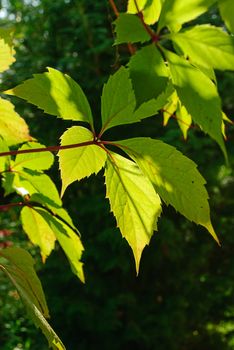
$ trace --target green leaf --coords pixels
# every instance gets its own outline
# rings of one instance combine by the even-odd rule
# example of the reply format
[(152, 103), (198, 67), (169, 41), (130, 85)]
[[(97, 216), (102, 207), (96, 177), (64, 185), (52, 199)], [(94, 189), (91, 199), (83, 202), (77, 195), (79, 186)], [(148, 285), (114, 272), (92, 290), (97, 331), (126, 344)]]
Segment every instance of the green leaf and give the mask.
[(137, 273), (138, 273), (140, 260), (143, 249), (149, 242), (154, 230), (156, 229), (157, 220), (161, 213), (161, 203), (159, 198), (149, 180), (142, 173), (135, 163), (119, 155), (112, 153), (112, 160), (108, 160), (107, 163), (105, 173), (105, 180), (107, 191), (107, 197), (109, 198), (111, 209), (115, 216), (122, 235), (127, 240), (133, 251), (135, 260)]
[(177, 107), (176, 115), (177, 119), (177, 121), (181, 130), (183, 134), (184, 139), (186, 140), (187, 138), (187, 134), (192, 122), (192, 120), (191, 115), (187, 112), (186, 108), (182, 105), (181, 106), (181, 102), (179, 100)]
[(191, 116), (195, 123), (199, 125), (204, 132), (209, 134), (220, 146), (225, 156), (227, 156), (221, 129), (222, 119), (221, 101), (218, 94), (216, 85), (203, 73), (184, 59), (171, 52), (165, 50), (169, 65), (170, 71), (171, 71), (172, 81), (181, 102)]
[(232, 34), (233, 32), (234, 34), (234, 15), (233, 17), (234, 11), (234, 4), (233, 0), (219, 0), (218, 3), (221, 16), (224, 21), (226, 26)]
[(206, 25), (199, 25), (185, 31), (174, 34), (167, 36), (172, 39), (179, 47), (190, 60), (192, 62), (199, 65), (207, 68), (212, 67), (216, 69), (225, 70), (234, 70), (234, 38), (223, 31), (223, 29), (213, 26), (205, 24)]
[(19, 189), (21, 188), (27, 193), (31, 196), (36, 193), (41, 195), (49, 206), (53, 208), (58, 208), (62, 206), (62, 203), (60, 198), (56, 187), (50, 177), (45, 174), (28, 169), (23, 169), (25, 170), (20, 170), (14, 173), (14, 178), (13, 185), (15, 189), (19, 194)]
[(0, 256), (9, 261), (0, 265), (0, 267), (4, 273), (8, 276), (16, 288), (31, 318), (37, 327), (40, 327), (49, 342), (49, 346), (56, 350), (60, 349), (65, 350), (65, 348), (60, 339), (44, 318), (49, 316), (45, 298), (40, 281), (37, 276), (33, 267), (34, 262), (29, 253), (20, 248), (8, 248), (0, 251)]
[(21, 219), (23, 228), (32, 243), (40, 247), (41, 254), (43, 262), (44, 262), (54, 248), (56, 239), (55, 235), (50, 226), (41, 216), (34, 208), (28, 207), (24, 207), (21, 212)]
[(140, 120), (154, 115), (157, 114), (158, 111), (164, 107), (174, 88), (173, 87), (171, 83), (170, 82), (167, 86), (166, 90), (161, 93), (157, 98), (153, 99), (150, 100), (143, 103), (136, 109), (134, 113), (134, 117), (136, 120)]
[(139, 42), (143, 43), (151, 40), (151, 36), (149, 34), (145, 29), (138, 16), (132, 14), (120, 13), (119, 16), (115, 22), (114, 21), (116, 37), (115, 42), (116, 45), (124, 43), (134, 43)]
[(14, 56), (15, 52), (11, 44), (9, 43), (11, 42), (10, 37), (9, 31), (4, 31), (2, 28), (0, 31), (0, 73), (8, 69), (13, 62), (15, 62), (15, 60)]
[(195, 18), (208, 10), (210, 6), (214, 4), (218, 0), (191, 0), (187, 1), (183, 0), (165, 0), (163, 4), (161, 14), (159, 19), (158, 30), (159, 30), (166, 26), (170, 27), (173, 26), (177, 26), (189, 21), (193, 20)]
[(49, 226), (54, 233), (60, 245), (67, 257), (71, 266), (73, 272), (84, 284), (85, 280), (83, 268), (83, 264), (81, 261), (82, 254), (84, 250), (80, 237), (76, 234), (74, 230), (56, 217), (51, 215), (43, 209), (36, 209), (38, 213)]
[[(58, 154), (59, 158), (59, 165), (61, 173), (62, 185), (62, 196), (68, 186), (68, 185), (77, 180), (80, 180), (84, 178), (89, 176), (94, 173), (97, 174), (101, 169), (104, 165), (106, 160), (106, 152), (102, 148), (94, 144), (89, 145), (65, 150), (60, 150)], [(83, 127), (78, 126), (74, 126), (69, 129), (62, 135), (61, 140), (61, 146), (71, 144), (76, 144), (91, 141), (93, 141), (93, 134), (87, 129)]]
[[(45, 170), (49, 169), (52, 165), (54, 160), (54, 155), (50, 152), (37, 152), (33, 153), (17, 154), (13, 167), (12, 165), (12, 169), (15, 171), (19, 171), (23, 169), (24, 168), (26, 168), (34, 170)], [(45, 148), (45, 146), (38, 143), (32, 142), (22, 146), (19, 150), (24, 150), (41, 148)]]
[[(11, 160), (10, 156), (0, 156), (0, 173), (5, 171), (5, 170), (9, 168), (10, 162), (10, 158)], [(5, 140), (0, 137), (0, 153), (3, 152), (8, 152), (9, 150), (9, 149), (5, 141)]]
[(178, 97), (176, 92), (175, 89), (169, 98), (167, 104), (164, 106), (163, 111), (163, 124), (165, 127), (168, 123), (169, 119), (173, 116), (176, 111), (178, 103)]
[(134, 118), (134, 112), (136, 104), (135, 96), (133, 91), (131, 82), (129, 78), (129, 72), (127, 68), (121, 67), (116, 73), (109, 78), (103, 89), (101, 101), (102, 127), (101, 135), (106, 130), (112, 127), (119, 125), (132, 123), (140, 121)]
[(87, 122), (91, 125), (93, 125), (92, 113), (87, 99), (82, 89), (72, 78), (67, 75), (62, 73), (59, 71), (52, 68), (48, 68), (48, 72), (41, 74), (35, 74), (32, 79), (27, 80), (14, 88), (4, 92), (9, 95), (14, 95), (26, 100), (30, 103), (35, 105), (39, 108), (44, 110), (46, 113), (60, 117), (64, 119)]
[(0, 98), (0, 135), (4, 138), (6, 142), (9, 146), (21, 143), (26, 141), (30, 141), (32, 139), (29, 133), (28, 127), (25, 121), (15, 112), (14, 107), (9, 101)]
[(138, 8), (136, 8), (135, 0), (129, 0), (128, 3), (128, 7), (127, 12), (131, 14), (134, 14), (138, 13), (138, 10), (142, 12), (143, 14), (144, 22), (149, 25), (151, 25), (155, 23), (158, 19), (161, 11), (163, 0), (137, 0), (137, 2)]
[(136, 53), (131, 59), (129, 64), (130, 74), (138, 106), (142, 103), (147, 101), (153, 98), (156, 98), (165, 90), (168, 83), (168, 70), (160, 53), (157, 48), (153, 45), (148, 45), (143, 48)]
[(204, 185), (205, 181), (199, 172), (195, 163), (171, 146), (166, 144), (161, 141), (148, 138), (135, 138), (117, 142), (122, 145), (125, 152), (133, 158), (146, 176), (148, 177), (154, 186), (156, 191), (167, 205), (170, 204), (178, 211), (188, 219), (205, 227), (211, 234), (217, 242), (219, 242), (210, 220), (210, 210), (208, 202), (208, 195)]

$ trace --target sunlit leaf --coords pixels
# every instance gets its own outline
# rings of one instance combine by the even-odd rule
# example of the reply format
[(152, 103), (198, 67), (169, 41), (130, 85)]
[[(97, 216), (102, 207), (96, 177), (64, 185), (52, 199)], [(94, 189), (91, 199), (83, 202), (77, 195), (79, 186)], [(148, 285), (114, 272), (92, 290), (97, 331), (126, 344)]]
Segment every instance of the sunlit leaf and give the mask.
[(121, 67), (115, 74), (110, 77), (105, 85), (104, 85), (102, 94), (101, 103), (102, 127), (102, 133), (106, 130), (114, 126), (125, 124), (133, 123), (139, 121), (134, 116), (134, 112), (136, 104), (135, 96), (133, 90), (130, 78), (128, 69)]
[[(53, 154), (50, 152), (36, 152), (34, 153), (27, 153), (19, 154), (17, 155), (13, 166), (12, 167), (13, 171), (18, 171), (24, 168), (26, 168), (34, 170), (45, 170), (49, 169), (52, 165), (54, 160)], [(19, 150), (25, 150), (41, 148), (45, 148), (45, 146), (38, 143), (32, 142), (22, 146)]]
[(9, 31), (1, 29), (0, 30), (0, 73), (8, 69), (13, 62), (15, 62), (15, 60), (14, 56), (15, 52), (11, 44), (11, 36), (9, 32)]
[(187, 111), (185, 107), (179, 102), (177, 106), (176, 117), (178, 123), (181, 130), (183, 134), (184, 139), (186, 140), (187, 138), (187, 134), (192, 122), (192, 120), (191, 116)]
[(28, 127), (25, 121), (15, 112), (14, 107), (10, 102), (4, 99), (0, 98), (0, 135), (4, 138), (6, 142), (9, 146), (21, 143), (26, 141), (30, 141), (31, 137), (29, 133)]
[[(144, 22), (149, 25), (154, 24), (158, 19), (160, 14), (163, 1), (164, 0), (128, 0), (128, 7), (127, 12), (131, 14), (135, 14), (139, 12), (140, 10), (143, 14)], [(137, 9), (136, 6), (136, 1), (137, 3)]]
[(161, 141), (148, 138), (135, 138), (117, 142), (124, 147), (124, 151), (128, 153), (137, 163), (145, 175), (149, 177), (157, 192), (166, 204), (170, 204), (178, 211), (188, 219), (203, 226), (209, 231), (216, 241), (218, 241), (217, 237), (210, 220), (210, 210), (208, 202), (208, 195), (205, 186), (205, 181), (199, 172), (195, 163), (171, 146), (166, 144)]
[(217, 27), (205, 24), (206, 25), (199, 25), (178, 33), (169, 35), (169, 37), (177, 44), (187, 57), (189, 57), (190, 61), (201, 66), (206, 67), (212, 67), (216, 69), (225, 70), (234, 70), (234, 38), (226, 33), (224, 31), (222, 28), (217, 28)]
[(37, 327), (40, 327), (49, 342), (49, 346), (56, 350), (60, 349), (65, 350), (65, 348), (60, 339), (44, 318), (49, 316), (45, 298), (40, 281), (37, 276), (33, 267), (34, 262), (29, 253), (20, 248), (8, 248), (0, 251), (0, 256), (8, 261), (0, 264), (0, 268), (7, 275), (17, 290), (31, 318)]
[[(0, 156), (0, 173), (5, 171), (5, 170), (9, 168), (10, 160), (10, 156)], [(3, 152), (8, 152), (9, 150), (9, 149), (5, 141), (5, 140), (0, 137), (0, 153)]]
[(117, 220), (117, 224), (120, 229), (122, 236), (126, 238), (133, 251), (137, 271), (138, 273), (141, 255), (144, 248), (149, 242), (154, 230), (156, 229), (157, 220), (161, 213), (161, 206), (160, 199), (147, 177), (144, 176), (135, 163), (119, 155), (112, 153), (112, 160), (108, 160), (105, 173), (105, 180), (107, 191), (107, 197), (109, 198), (111, 209)]
[(219, 0), (218, 3), (221, 16), (224, 21), (226, 26), (232, 34), (233, 32), (234, 34), (234, 15), (233, 17), (234, 11), (234, 4), (233, 0)]
[(35, 105), (39, 108), (43, 109), (46, 113), (60, 117), (64, 119), (87, 122), (92, 125), (93, 123), (91, 110), (87, 98), (79, 85), (69, 76), (53, 68), (48, 68), (48, 72), (41, 74), (35, 74), (32, 79), (28, 79), (21, 84), (12, 89), (5, 91), (6, 94), (17, 96)]
[(50, 215), (46, 210), (38, 208), (36, 209), (38, 213), (45, 222), (49, 225), (51, 229), (54, 233), (60, 245), (64, 252), (67, 257), (73, 272), (84, 284), (85, 280), (83, 268), (83, 264), (81, 261), (82, 254), (84, 250), (81, 240), (79, 236), (72, 228), (65, 224), (65, 223), (55, 216)]
[(222, 113), (220, 97), (219, 97), (216, 85), (203, 73), (184, 59), (169, 51), (165, 51), (168, 60), (172, 78), (172, 81), (181, 102), (191, 116), (195, 123), (199, 125), (204, 132), (209, 134), (220, 146), (225, 156), (227, 156), (221, 129), (222, 119)]
[[(83, 178), (88, 177), (93, 173), (97, 174), (105, 164), (106, 156), (106, 152), (102, 148), (94, 144), (89, 145), (65, 150), (60, 150), (58, 154), (59, 158), (59, 165), (61, 173), (62, 185), (62, 194), (64, 193), (68, 185), (77, 180), (79, 181)], [(87, 129), (83, 127), (75, 126), (66, 131), (61, 138), (61, 146), (71, 144), (76, 144), (93, 140), (93, 134)]]
[(49, 256), (54, 247), (56, 239), (55, 235), (53, 231), (49, 225), (34, 208), (28, 207), (24, 207), (21, 212), (21, 216), (22, 224), (24, 230), (27, 234), (32, 243), (40, 247), (41, 256), (43, 261)]
[(190, 1), (182, 0), (165, 0), (163, 4), (161, 14), (159, 20), (159, 30), (165, 26), (172, 27), (170, 26), (180, 25), (184, 23), (192, 20), (208, 10), (210, 6), (214, 4), (218, 0), (188, 0)]

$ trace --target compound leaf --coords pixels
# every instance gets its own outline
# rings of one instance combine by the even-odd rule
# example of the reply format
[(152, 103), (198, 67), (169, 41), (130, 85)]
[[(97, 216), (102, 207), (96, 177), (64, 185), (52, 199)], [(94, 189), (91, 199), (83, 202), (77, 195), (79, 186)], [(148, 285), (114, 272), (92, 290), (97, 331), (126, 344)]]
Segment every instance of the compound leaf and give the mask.
[(115, 26), (115, 30), (116, 36), (115, 43), (116, 45), (124, 43), (133, 43), (140, 42), (142, 43), (151, 40), (151, 36), (147, 32), (141, 22), (138, 16), (131, 14), (124, 13), (120, 13), (119, 16), (115, 22), (114, 21)]
[(210, 211), (208, 201), (208, 195), (204, 185), (205, 181), (199, 172), (195, 163), (171, 146), (166, 144), (161, 141), (148, 138), (134, 138), (122, 141), (118, 141), (118, 144), (122, 145), (125, 152), (127, 152), (136, 162), (145, 175), (148, 177), (154, 186), (156, 191), (166, 204), (170, 204), (178, 211), (188, 219), (203, 226), (209, 231), (216, 241), (218, 241), (210, 220)]
[(64, 119), (87, 122), (91, 125), (93, 125), (92, 113), (87, 99), (81, 87), (69, 76), (53, 68), (48, 68), (48, 72), (40, 74), (35, 74), (32, 79), (29, 79), (12, 89), (4, 92), (9, 95), (14, 95), (26, 100), (39, 108), (44, 110), (46, 113), (60, 117)]
[(26, 141), (30, 141), (31, 137), (29, 133), (28, 127), (25, 121), (15, 112), (14, 107), (10, 102), (4, 99), (0, 98), (0, 124), (1, 126), (0, 131), (0, 135), (4, 138), (6, 142), (9, 146), (21, 143)]
[(190, 61), (196, 64), (207, 68), (212, 67), (215, 69), (224, 70), (234, 70), (234, 38), (226, 33), (224, 31), (222, 28), (217, 28), (217, 27), (205, 24), (206, 25), (199, 25), (185, 31), (169, 35), (169, 36), (179, 47), (185, 55), (189, 57)]
[[(80, 180), (84, 178), (89, 176), (94, 173), (97, 174), (101, 169), (104, 165), (106, 160), (106, 152), (100, 147), (94, 144), (89, 145), (65, 150), (60, 150), (58, 154), (59, 158), (59, 164), (61, 173), (62, 185), (62, 193), (63, 195), (68, 185), (77, 180)], [(93, 140), (93, 134), (87, 129), (83, 127), (78, 126), (74, 126), (69, 129), (62, 135), (61, 140), (61, 146), (71, 144), (76, 144), (84, 142), (88, 142)]]
[(34, 261), (28, 252), (20, 248), (8, 248), (0, 251), (0, 256), (8, 261), (7, 263), (2, 263), (0, 267), (10, 279), (16, 288), (27, 310), (29, 315), (37, 327), (40, 327), (49, 342), (49, 346), (56, 350), (60, 349), (65, 350), (65, 347), (57, 335), (47, 322), (45, 318), (49, 317), (47, 305), (40, 281), (37, 276), (33, 267)]
[(105, 173), (105, 180), (107, 192), (107, 196), (110, 202), (111, 209), (115, 216), (122, 235), (127, 240), (133, 251), (135, 260), (137, 273), (138, 273), (140, 260), (143, 249), (149, 242), (154, 230), (156, 229), (157, 220), (161, 213), (161, 204), (160, 199), (147, 177), (146, 178), (135, 163), (119, 155), (112, 153), (112, 160), (108, 160), (107, 163)]

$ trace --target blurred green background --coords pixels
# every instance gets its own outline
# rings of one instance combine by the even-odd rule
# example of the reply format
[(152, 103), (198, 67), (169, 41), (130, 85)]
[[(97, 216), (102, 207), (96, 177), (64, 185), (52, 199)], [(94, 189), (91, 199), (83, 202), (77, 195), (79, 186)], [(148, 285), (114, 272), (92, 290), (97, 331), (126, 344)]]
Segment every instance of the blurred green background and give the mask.
[[(81, 232), (85, 250), (83, 260), (85, 264), (86, 284), (82, 285), (73, 274), (63, 253), (58, 247), (43, 266), (37, 248), (31, 246), (21, 228), (17, 211), (4, 212), (0, 224), (0, 245), (4, 246), (10, 242), (27, 248), (35, 256), (37, 269), (45, 291), (51, 315), (50, 322), (69, 350), (128, 350), (229, 350), (234, 349), (234, 218), (233, 214), (234, 200), (234, 179), (232, 170), (225, 165), (223, 157), (217, 145), (197, 129), (190, 129), (188, 140), (184, 141), (175, 120), (171, 120), (166, 128), (162, 126), (162, 115), (147, 119), (139, 125), (118, 127), (107, 133), (107, 138), (120, 138), (138, 136), (148, 136), (159, 138), (175, 146), (197, 163), (201, 172), (207, 181), (213, 223), (223, 245), (220, 249), (205, 230), (187, 221), (170, 207), (164, 206), (158, 230), (143, 253), (139, 276), (135, 276), (134, 262), (130, 248), (121, 237), (106, 200), (102, 174), (71, 185), (64, 196), (64, 204)], [(14, 27), (17, 62), (2, 76), (2, 90), (16, 85), (33, 74), (45, 71), (48, 65), (69, 74), (81, 85), (88, 97), (93, 109), (97, 127), (99, 126), (101, 88), (107, 77), (128, 60), (127, 46), (113, 47), (113, 31), (112, 22), (115, 17), (106, 1), (80, 0), (1, 0), (0, 5), (0, 25)], [(42, 334), (29, 321), (22, 305), (10, 283), (0, 273), (0, 350), (47, 350), (48, 345)], [(18, 111), (30, 125), (32, 135), (46, 145), (58, 145), (61, 134), (73, 123), (42, 114), (39, 110), (15, 98), (14, 102)], [(225, 112), (231, 117), (234, 111), (234, 74), (217, 72), (218, 84)], [(195, 23), (210, 23), (222, 25), (216, 8), (212, 8), (207, 14), (200, 17)], [(227, 146), (230, 157), (230, 165), (234, 164), (233, 127), (227, 126)], [(61, 189), (57, 162), (49, 173)], [(125, 9), (126, 1), (118, 0), (118, 9)], [(2, 202), (10, 199), (1, 197)]]

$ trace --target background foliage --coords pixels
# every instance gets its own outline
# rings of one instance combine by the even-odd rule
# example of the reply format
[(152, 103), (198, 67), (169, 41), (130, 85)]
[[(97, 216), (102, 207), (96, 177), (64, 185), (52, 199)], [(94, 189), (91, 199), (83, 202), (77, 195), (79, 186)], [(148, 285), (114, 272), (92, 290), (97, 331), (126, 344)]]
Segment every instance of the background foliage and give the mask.
[[(159, 137), (178, 148), (199, 164), (199, 170), (207, 180), (214, 225), (223, 245), (219, 249), (203, 229), (188, 222), (171, 208), (163, 207), (164, 214), (159, 223), (159, 230), (143, 253), (139, 277), (135, 277), (134, 262), (129, 248), (117, 229), (113, 229), (115, 222), (109, 212), (108, 202), (104, 200), (105, 191), (99, 178), (104, 174), (73, 184), (64, 197), (64, 205), (80, 229), (86, 250), (84, 257), (86, 277), (86, 284), (82, 285), (71, 272), (64, 254), (58, 249), (51, 255), (43, 268), (36, 248), (29, 247), (37, 260), (37, 267), (45, 292), (52, 317), (51, 323), (61, 336), (68, 349), (123, 349), (158, 349), (231, 350), (234, 346), (234, 272), (233, 255), (234, 239), (232, 233), (234, 221), (233, 214), (234, 176), (225, 165), (221, 152), (215, 144), (196, 129), (190, 129), (188, 141), (184, 142), (175, 121), (171, 120), (167, 128), (162, 127), (162, 117), (145, 119), (144, 126), (124, 126), (111, 133), (121, 134), (121, 138), (128, 136), (146, 136)], [(5, 89), (13, 86), (30, 77), (32, 73), (45, 71), (45, 67), (50, 66), (66, 72), (80, 83), (89, 97), (94, 113), (99, 114), (99, 97), (102, 84), (128, 55), (126, 46), (112, 47), (113, 38), (111, 22), (114, 18), (107, 1), (94, 2), (90, 0), (24, 1), (11, 0), (2, 2), (1, 17), (1, 24), (15, 26), (17, 61), (4, 76)], [(12, 288), (5, 280), (0, 283), (0, 344), (2, 350), (23, 349), (47, 350), (48, 344), (25, 316)], [(45, 118), (39, 110), (15, 99), (18, 111), (24, 116), (31, 127), (32, 133), (41, 143), (56, 144), (63, 130), (72, 125), (69, 121)], [(7, 241), (24, 247), (29, 244), (17, 220), (17, 213), (8, 211), (0, 225), (0, 240)], [(228, 73), (219, 73), (219, 89), (224, 101), (224, 110), (231, 116), (234, 110), (233, 99), (234, 85), (233, 76)], [(211, 9), (209, 13), (198, 18), (199, 23), (208, 22), (219, 24), (220, 20), (215, 9)], [(230, 163), (233, 164), (233, 129), (229, 126), (227, 147), (230, 155)], [(58, 179), (57, 164), (52, 170), (53, 177)], [(118, 8), (124, 8), (124, 1), (119, 1)]]

